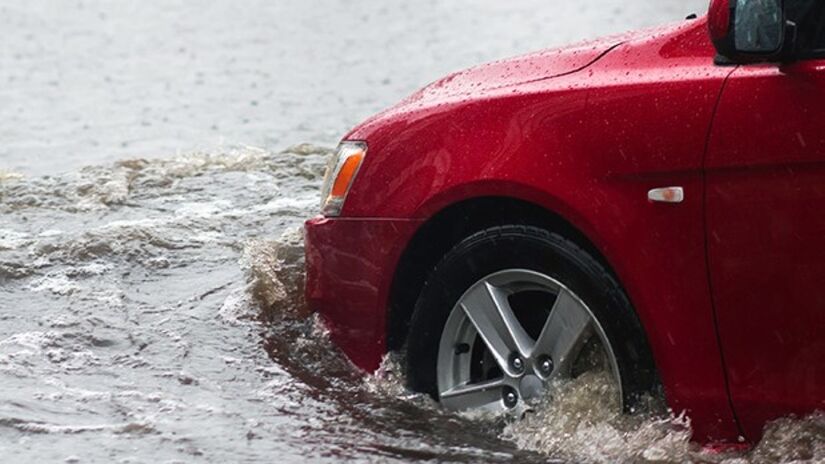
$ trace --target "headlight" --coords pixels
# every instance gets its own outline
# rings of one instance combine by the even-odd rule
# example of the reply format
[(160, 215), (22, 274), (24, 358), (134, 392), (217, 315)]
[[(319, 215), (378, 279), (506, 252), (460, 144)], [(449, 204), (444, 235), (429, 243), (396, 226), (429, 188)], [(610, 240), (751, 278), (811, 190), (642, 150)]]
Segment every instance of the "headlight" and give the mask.
[(322, 188), (321, 205), (321, 213), (326, 216), (339, 216), (347, 195), (359, 170), (367, 151), (367, 143), (345, 141), (340, 144), (335, 153), (328, 163)]

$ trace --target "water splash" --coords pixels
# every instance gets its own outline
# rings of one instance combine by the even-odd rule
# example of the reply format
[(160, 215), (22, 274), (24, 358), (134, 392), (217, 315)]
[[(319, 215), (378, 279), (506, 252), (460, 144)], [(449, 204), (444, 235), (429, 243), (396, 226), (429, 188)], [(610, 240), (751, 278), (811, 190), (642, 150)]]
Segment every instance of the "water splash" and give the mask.
[(821, 413), (816, 413), (804, 418), (784, 418), (773, 422), (766, 427), (762, 441), (744, 458), (735, 458), (727, 460), (724, 464), (737, 464), (747, 462), (757, 464), (780, 463), (820, 463), (825, 462), (825, 415)]
[(618, 398), (618, 390), (612, 377), (607, 370), (588, 371), (573, 380), (557, 386), (550, 395), (545, 396), (534, 412), (522, 420), (510, 423), (504, 430), (503, 435), (517, 443), (520, 447), (581, 462), (679, 462), (690, 456), (694, 449), (690, 442), (690, 425), (684, 418), (652, 413), (622, 414)]

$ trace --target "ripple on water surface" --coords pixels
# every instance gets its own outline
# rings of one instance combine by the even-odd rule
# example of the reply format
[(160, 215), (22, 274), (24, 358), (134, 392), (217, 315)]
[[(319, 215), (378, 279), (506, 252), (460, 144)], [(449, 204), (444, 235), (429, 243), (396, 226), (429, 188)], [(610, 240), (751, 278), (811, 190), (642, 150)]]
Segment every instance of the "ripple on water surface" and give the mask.
[(772, 423), (764, 441), (747, 456), (705, 455), (688, 443), (689, 428), (683, 419), (659, 415), (621, 416), (608, 401), (610, 384), (597, 373), (565, 386), (523, 421), (508, 424), (440, 411), (430, 399), (405, 391), (398, 359), (389, 356), (376, 374), (363, 378), (333, 347), (316, 317), (306, 313), (300, 297), (303, 277), (301, 222), (316, 211), (320, 180), (329, 149), (303, 144), (279, 153), (244, 147), (218, 154), (195, 154), (164, 159), (138, 159), (87, 168), (61, 176), (30, 178), (0, 171), (0, 449), (3, 462), (49, 461), (188, 462), (258, 462), (264, 459), (330, 461), (353, 458), (365, 461), (544, 462), (550, 457), (578, 461), (813, 461), (825, 459), (825, 420), (820, 416)]

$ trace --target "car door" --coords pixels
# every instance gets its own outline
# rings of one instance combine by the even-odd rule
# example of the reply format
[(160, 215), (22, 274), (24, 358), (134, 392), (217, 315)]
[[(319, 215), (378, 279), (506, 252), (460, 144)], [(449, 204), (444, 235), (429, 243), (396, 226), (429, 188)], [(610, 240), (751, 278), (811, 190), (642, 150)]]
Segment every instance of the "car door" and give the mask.
[(802, 413), (825, 408), (825, 56), (812, 50), (805, 58), (790, 64), (758, 64), (741, 66), (731, 74), (721, 94), (706, 157), (706, 226), (709, 272), (720, 340), (727, 371), (730, 395), (739, 420), (749, 438), (759, 437), (764, 421), (792, 413)]

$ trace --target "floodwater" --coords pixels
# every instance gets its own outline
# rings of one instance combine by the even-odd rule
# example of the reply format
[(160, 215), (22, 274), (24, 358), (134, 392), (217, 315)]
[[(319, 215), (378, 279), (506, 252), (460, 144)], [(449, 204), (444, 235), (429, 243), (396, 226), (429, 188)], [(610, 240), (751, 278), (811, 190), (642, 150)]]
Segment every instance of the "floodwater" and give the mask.
[(822, 461), (825, 457), (825, 417), (774, 423), (757, 449), (745, 455), (710, 455), (688, 443), (689, 425), (681, 417), (616, 415), (607, 380), (597, 372), (563, 387), (554, 400), (520, 422), (505, 423), (443, 412), (428, 399), (405, 392), (396, 359), (389, 358), (375, 375), (360, 374), (339, 354), (301, 301), (302, 263), (301, 222), (317, 212), (319, 184), (329, 149), (350, 125), (444, 73), (474, 63), (599, 34), (674, 19), (701, 8), (701, 2), (604, 2), (472, 1), (397, 3), (318, 0), (297, 2), (41, 1), (0, 4), (0, 83), (0, 286), (0, 462), (336, 462), (344, 459), (363, 462), (546, 462), (551, 459), (584, 462), (729, 462)]

